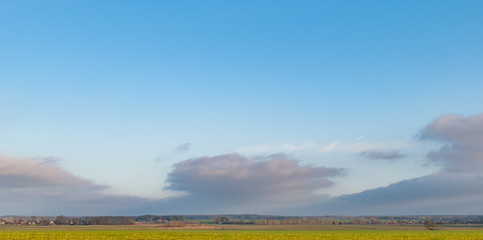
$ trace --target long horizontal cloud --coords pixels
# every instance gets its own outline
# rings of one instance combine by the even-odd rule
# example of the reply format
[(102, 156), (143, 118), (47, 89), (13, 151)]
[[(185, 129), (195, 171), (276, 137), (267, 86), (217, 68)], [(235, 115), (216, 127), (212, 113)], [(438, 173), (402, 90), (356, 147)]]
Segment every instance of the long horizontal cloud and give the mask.
[(358, 193), (339, 197), (321, 205), (308, 207), (309, 209), (318, 207), (319, 211), (328, 214), (483, 214), (482, 204), (483, 200), (483, 114), (467, 117), (452, 115), (441, 116), (418, 133), (418, 137), (424, 141), (438, 141), (445, 144), (438, 150), (429, 152), (427, 156), (430, 161), (442, 164), (443, 168), (434, 174), (414, 179), (402, 181), (388, 186)]
[(370, 159), (375, 159), (394, 160), (399, 159), (405, 157), (405, 155), (397, 151), (365, 151), (358, 154), (360, 155)]

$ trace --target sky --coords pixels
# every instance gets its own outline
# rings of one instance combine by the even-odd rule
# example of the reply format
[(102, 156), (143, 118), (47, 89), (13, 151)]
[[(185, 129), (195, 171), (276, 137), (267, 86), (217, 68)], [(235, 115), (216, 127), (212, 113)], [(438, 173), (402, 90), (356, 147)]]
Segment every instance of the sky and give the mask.
[(403, 215), (426, 214), (483, 214), (483, 93), (483, 14), (483, 1), (81, 1), (0, 1), (0, 215), (61, 215), (225, 214), (244, 213), (287, 215)]

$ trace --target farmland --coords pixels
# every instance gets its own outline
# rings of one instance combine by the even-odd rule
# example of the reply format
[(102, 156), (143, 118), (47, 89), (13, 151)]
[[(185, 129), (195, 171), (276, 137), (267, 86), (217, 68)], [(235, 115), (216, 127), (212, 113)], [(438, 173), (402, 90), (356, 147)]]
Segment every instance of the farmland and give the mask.
[(182, 229), (161, 228), (153, 225), (136, 225), (134, 226), (101, 226), (49, 227), (0, 227), (0, 239), (335, 239), (455, 239), (483, 239), (483, 228), (480, 224), (479, 226), (457, 225), (444, 227), (436, 231), (430, 231), (420, 227), (414, 227), (396, 226), (390, 227), (382, 225), (374, 226), (265, 226), (238, 226), (234, 225), (219, 227), (200, 225), (188, 226), (188, 228)]

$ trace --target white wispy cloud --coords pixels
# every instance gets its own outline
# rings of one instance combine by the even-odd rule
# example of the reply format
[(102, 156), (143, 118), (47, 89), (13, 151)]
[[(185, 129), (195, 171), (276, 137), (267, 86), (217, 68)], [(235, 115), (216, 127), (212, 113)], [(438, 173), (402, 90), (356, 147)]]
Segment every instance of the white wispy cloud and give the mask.
[(235, 152), (246, 153), (264, 154), (268, 153), (272, 153), (281, 152), (288, 153), (308, 150), (312, 149), (317, 146), (312, 142), (310, 141), (299, 144), (293, 144), (289, 143), (283, 144), (272, 144), (253, 146), (244, 147), (236, 150)]
[(337, 148), (337, 144), (338, 145), (342, 142), (339, 140), (336, 141), (328, 145), (324, 146), (320, 149), (320, 152), (324, 153), (332, 151)]
[(372, 151), (375, 149), (402, 149), (411, 148), (415, 143), (410, 140), (377, 141), (372, 141), (366, 140), (362, 137), (356, 137), (358, 138), (347, 140), (336, 140), (327, 144), (318, 144), (312, 141), (307, 142), (300, 144), (288, 144), (271, 145), (269, 144), (265, 145), (251, 146), (238, 149), (236, 152), (251, 154), (270, 154), (275, 152), (292, 153), (300, 153), (323, 154), (331, 152), (351, 154), (358, 154), (361, 152), (367, 152)]

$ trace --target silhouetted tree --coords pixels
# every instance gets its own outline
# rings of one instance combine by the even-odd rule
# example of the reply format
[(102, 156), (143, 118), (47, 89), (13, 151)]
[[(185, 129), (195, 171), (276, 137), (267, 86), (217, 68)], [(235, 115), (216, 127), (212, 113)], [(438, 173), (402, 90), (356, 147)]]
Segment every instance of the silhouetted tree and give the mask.
[(59, 217), (58, 215), (54, 221), (55, 224), (58, 225), (63, 225), (67, 224), (67, 221), (65, 216), (61, 215)]
[(429, 230), (436, 230), (437, 225), (435, 224), (437, 223), (435, 223), (429, 219), (426, 219), (424, 222), (425, 227)]

